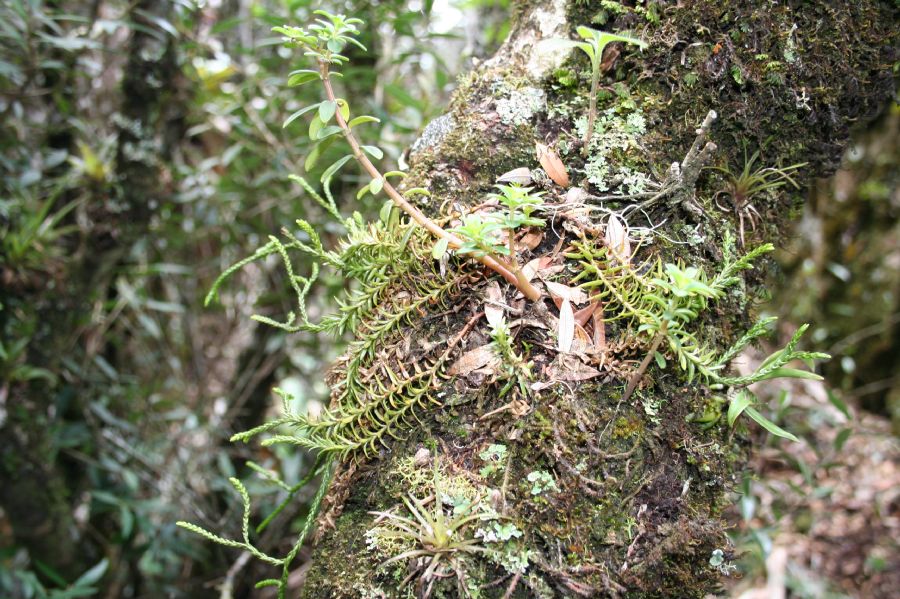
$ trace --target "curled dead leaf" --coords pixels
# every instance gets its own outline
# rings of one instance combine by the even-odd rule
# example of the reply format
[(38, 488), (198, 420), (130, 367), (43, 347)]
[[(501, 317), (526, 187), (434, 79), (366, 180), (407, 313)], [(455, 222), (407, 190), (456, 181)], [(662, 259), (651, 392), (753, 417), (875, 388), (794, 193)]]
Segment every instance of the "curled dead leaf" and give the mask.
[(551, 179), (558, 185), (565, 188), (570, 184), (569, 177), (565, 166), (555, 151), (544, 144), (538, 142), (536, 145), (537, 157), (540, 164)]
[(532, 177), (530, 169), (526, 167), (521, 167), (508, 171), (497, 178), (497, 183), (512, 183), (522, 185), (528, 185), (532, 183)]
[(622, 263), (626, 263), (630, 261), (631, 255), (631, 246), (628, 237), (628, 232), (627, 225), (614, 214), (610, 214), (606, 224), (605, 242), (615, 258)]
[(486, 344), (467, 351), (460, 356), (448, 369), (448, 374), (452, 376), (462, 375), (463, 376), (467, 375), (478, 369), (486, 367), (492, 370), (498, 365), (500, 360), (495, 351), (492, 344)]
[(560, 314), (558, 326), (558, 342), (557, 347), (560, 352), (567, 352), (571, 351), (575, 333), (575, 326), (574, 313), (569, 299), (563, 299), (560, 308)]
[(546, 281), (545, 284), (549, 293), (555, 298), (562, 300), (567, 300), (576, 305), (582, 304), (588, 300), (588, 296), (586, 292), (579, 287), (573, 287), (554, 282)]

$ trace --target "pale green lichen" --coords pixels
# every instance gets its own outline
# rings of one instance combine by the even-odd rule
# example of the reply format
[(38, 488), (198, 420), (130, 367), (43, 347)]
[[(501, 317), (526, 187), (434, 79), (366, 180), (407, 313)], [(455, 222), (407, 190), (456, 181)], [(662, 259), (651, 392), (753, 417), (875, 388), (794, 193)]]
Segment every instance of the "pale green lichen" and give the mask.
[(557, 491), (559, 490), (551, 474), (545, 471), (542, 470), (530, 472), (527, 476), (527, 481), (531, 483), (531, 495), (539, 495), (547, 491)]
[(491, 444), (486, 449), (479, 453), (479, 458), (487, 464), (479, 470), (479, 474), (483, 477), (488, 477), (502, 469), (506, 462), (507, 448), (504, 444)]
[[(589, 158), (584, 168), (584, 172), (589, 182), (600, 191), (612, 191), (624, 194), (635, 194), (645, 192), (651, 181), (650, 176), (625, 163), (623, 159), (640, 150), (640, 139), (646, 132), (646, 121), (642, 113), (630, 104), (622, 104), (602, 112), (595, 121), (594, 129), (589, 145)], [(587, 116), (582, 116), (575, 120), (575, 129), (579, 137), (583, 137), (587, 123)]]
[(532, 87), (526, 87), (518, 89), (509, 89), (504, 81), (495, 85), (494, 94), (501, 96), (496, 101), (496, 110), (502, 123), (508, 125), (519, 126), (529, 123), (535, 115), (546, 109), (546, 97), (543, 90)]

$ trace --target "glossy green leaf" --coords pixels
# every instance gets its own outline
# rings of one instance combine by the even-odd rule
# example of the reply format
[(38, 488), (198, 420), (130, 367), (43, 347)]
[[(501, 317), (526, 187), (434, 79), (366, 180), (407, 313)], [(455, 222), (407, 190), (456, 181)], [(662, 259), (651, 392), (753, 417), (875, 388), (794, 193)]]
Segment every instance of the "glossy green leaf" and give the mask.
[(311, 120), (309, 125), (308, 134), (309, 138), (314, 141), (316, 140), (319, 132), (325, 125), (325, 124), (316, 113)]
[(337, 126), (328, 126), (321, 129), (317, 134), (316, 139), (321, 140), (325, 139), (331, 136), (338, 134), (342, 132), (341, 128)]
[(374, 146), (368, 145), (362, 145), (361, 149), (376, 159), (379, 160), (383, 158), (383, 152), (378, 148)]
[(337, 109), (337, 104), (333, 101), (324, 101), (319, 104), (318, 113), (319, 118), (321, 119), (323, 123), (328, 123), (335, 113)]
[(431, 196), (431, 193), (426, 188), (417, 187), (406, 190), (403, 194), (405, 196), (418, 195)]
[(288, 79), (287, 83), (289, 87), (300, 86), (313, 81), (321, 79), (318, 72), (310, 70), (303, 70), (299, 71), (295, 71)]
[(349, 121), (348, 126), (351, 128), (357, 125), (371, 122), (378, 123), (382, 122), (378, 118), (366, 115), (362, 115), (357, 117), (356, 117)]
[(369, 184), (369, 188), (372, 194), (376, 195), (381, 192), (384, 184), (384, 178), (376, 178)]
[(343, 165), (353, 158), (353, 155), (348, 155), (341, 158), (335, 162), (324, 171), (320, 179), (323, 183), (330, 179)]
[(300, 109), (292, 114), (285, 120), (283, 124), (283, 128), (286, 128), (288, 126), (298, 118), (304, 114), (318, 108), (320, 104), (318, 103)]

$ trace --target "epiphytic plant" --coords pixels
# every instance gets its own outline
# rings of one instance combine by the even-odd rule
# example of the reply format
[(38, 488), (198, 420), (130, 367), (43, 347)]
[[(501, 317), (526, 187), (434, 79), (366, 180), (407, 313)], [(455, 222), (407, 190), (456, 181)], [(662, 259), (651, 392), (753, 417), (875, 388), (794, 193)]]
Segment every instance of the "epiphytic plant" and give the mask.
[[(488, 198), (498, 201), (503, 207), (503, 211), (482, 216), (478, 213), (469, 214), (464, 217), (461, 225), (451, 230), (463, 240), (463, 244), (456, 251), (460, 254), (469, 254), (475, 257), (491, 256), (506, 268), (521, 282), (520, 289), (529, 283), (516, 259), (515, 238), (517, 230), (523, 227), (543, 226), (545, 221), (534, 216), (534, 212), (542, 207), (542, 192), (532, 192), (531, 188), (517, 185), (496, 185), (501, 193), (491, 193)], [(435, 253), (441, 253), (446, 244), (442, 243), (436, 247)], [(505, 245), (501, 237), (505, 233), (506, 239)]]
[(579, 48), (588, 56), (591, 62), (591, 72), (592, 76), (587, 127), (582, 142), (582, 153), (587, 156), (589, 145), (597, 114), (597, 96), (599, 89), (600, 74), (604, 50), (609, 43), (620, 42), (636, 45), (642, 49), (648, 45), (643, 41), (632, 37), (600, 31), (584, 26), (578, 26), (575, 31), (584, 41), (579, 42), (572, 40), (556, 38), (546, 41), (554, 45)]
[[(726, 167), (709, 167), (725, 176), (725, 188), (716, 193), (715, 198), (717, 207), (724, 211), (733, 211), (739, 220), (739, 237), (742, 248), (745, 244), (745, 222), (749, 223), (751, 229), (755, 230), (757, 221), (761, 217), (753, 202), (754, 198), (774, 191), (786, 185), (799, 189), (799, 185), (791, 176), (808, 163), (794, 164), (783, 168), (767, 167), (753, 168), (760, 156), (758, 149), (748, 157), (745, 148), (743, 169), (739, 174)], [(722, 196), (730, 197), (731, 207), (723, 206), (720, 202)]]
[[(309, 136), (316, 145), (307, 160), (307, 169), (311, 168), (322, 151), (342, 135), (352, 151), (328, 167), (321, 177), (324, 184), (351, 159), (355, 159), (372, 180), (359, 192), (377, 195), (383, 191), (393, 203), (414, 221), (432, 234), (439, 243), (454, 249), (463, 247), (465, 242), (452, 232), (442, 228), (410, 202), (409, 195), (429, 193), (426, 189), (416, 188), (401, 193), (387, 180), (393, 176), (402, 176), (401, 172), (382, 173), (369, 158), (381, 159), (382, 153), (378, 148), (361, 144), (352, 128), (364, 123), (376, 121), (375, 117), (363, 115), (352, 118), (348, 101), (335, 95), (331, 78), (341, 75), (334, 70), (348, 61), (341, 53), (347, 44), (353, 44), (365, 50), (355, 37), (360, 20), (322, 11), (315, 12), (322, 17), (307, 29), (287, 26), (273, 28), (275, 32), (283, 34), (287, 45), (304, 49), (304, 54), (313, 58), (318, 66), (316, 70), (304, 69), (293, 72), (288, 83), (292, 85), (301, 85), (319, 80), (324, 88), (326, 100), (297, 110), (285, 122), (286, 127), (303, 115), (314, 112), (309, 128)], [(491, 252), (472, 253), (475, 259), (502, 276), (531, 300), (538, 300), (542, 293), (524, 277), (518, 277)], [(337, 125), (330, 125), (333, 118)]]
[[(767, 333), (772, 318), (764, 319), (752, 327), (733, 345), (723, 353), (719, 354), (702, 343), (688, 326), (707, 308), (710, 301), (721, 299), (726, 289), (739, 282), (736, 274), (751, 267), (756, 258), (775, 249), (771, 244), (764, 244), (736, 259), (726, 259), (721, 271), (710, 279), (700, 269), (650, 260), (638, 265), (610, 259), (607, 247), (597, 248), (587, 241), (575, 242), (576, 251), (567, 256), (581, 260), (583, 269), (577, 278), (590, 280), (582, 286), (596, 292), (595, 298), (604, 301), (607, 320), (624, 320), (631, 323), (648, 342), (649, 348), (645, 357), (628, 383), (622, 397), (623, 402), (631, 396), (653, 359), (663, 369), (668, 363), (667, 354), (672, 356), (691, 381), (698, 374), (715, 389), (732, 388), (736, 391), (756, 382), (776, 378), (801, 378), (821, 380), (815, 373), (788, 367), (789, 363), (796, 360), (809, 361), (831, 357), (824, 353), (800, 351), (795, 348), (808, 325), (801, 326), (787, 345), (771, 355), (751, 374), (744, 376), (729, 376), (723, 373), (728, 364), (751, 342)], [(750, 401), (738, 400), (736, 411), (730, 423), (743, 411), (761, 423), (766, 418), (749, 408)], [(767, 421), (764, 425), (771, 431), (775, 425)]]

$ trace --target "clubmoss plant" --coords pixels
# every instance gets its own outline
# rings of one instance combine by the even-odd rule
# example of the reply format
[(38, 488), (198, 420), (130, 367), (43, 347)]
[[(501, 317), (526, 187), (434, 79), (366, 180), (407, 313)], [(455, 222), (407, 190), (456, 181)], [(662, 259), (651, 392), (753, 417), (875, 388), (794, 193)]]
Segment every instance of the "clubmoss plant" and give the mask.
[[(776, 378), (800, 378), (822, 380), (816, 373), (788, 367), (789, 362), (800, 360), (810, 363), (814, 360), (831, 358), (827, 354), (797, 350), (798, 341), (809, 325), (801, 326), (788, 344), (768, 357), (753, 373), (743, 376), (729, 376), (723, 373), (731, 360), (753, 341), (766, 334), (774, 318), (764, 319), (752, 327), (733, 345), (721, 354), (706, 346), (689, 327), (709, 305), (710, 301), (721, 299), (726, 289), (736, 284), (739, 272), (751, 268), (756, 258), (775, 249), (771, 244), (764, 244), (736, 259), (727, 258), (721, 270), (710, 279), (698, 268), (650, 260), (637, 265), (609, 259), (607, 249), (583, 240), (574, 244), (577, 250), (567, 256), (581, 261), (582, 270), (577, 279), (589, 279), (582, 286), (596, 293), (594, 298), (604, 302), (607, 320), (624, 320), (647, 341), (649, 347), (643, 361), (628, 382), (621, 401), (628, 401), (653, 359), (661, 369), (668, 364), (667, 355), (672, 356), (690, 381), (699, 376), (715, 389), (733, 388), (735, 392), (756, 382)], [(730, 423), (743, 411), (760, 423), (765, 418), (754, 410), (747, 412), (751, 401), (736, 400), (738, 407)]]

